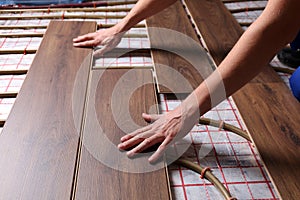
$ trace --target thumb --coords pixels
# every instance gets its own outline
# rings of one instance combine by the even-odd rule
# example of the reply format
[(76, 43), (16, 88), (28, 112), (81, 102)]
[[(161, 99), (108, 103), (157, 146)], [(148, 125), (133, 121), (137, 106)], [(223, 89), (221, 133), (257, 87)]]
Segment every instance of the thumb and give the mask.
[(142, 116), (146, 122), (151, 123), (159, 119), (161, 115), (153, 114), (149, 115), (151, 114), (142, 113)]

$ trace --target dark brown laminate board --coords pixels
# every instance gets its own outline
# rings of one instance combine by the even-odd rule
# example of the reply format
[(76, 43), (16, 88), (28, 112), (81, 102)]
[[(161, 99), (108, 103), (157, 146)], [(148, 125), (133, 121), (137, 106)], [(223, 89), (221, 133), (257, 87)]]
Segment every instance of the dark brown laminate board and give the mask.
[(165, 51), (152, 50), (152, 56), (157, 76), (159, 93), (189, 93), (194, 89), (212, 72), (213, 66), (209, 61), (206, 51), (202, 48), (195, 32), (180, 1), (178, 1), (173, 5), (159, 13), (151, 17), (146, 20), (151, 46), (153, 48), (164, 50)]
[[(74, 48), (72, 42), (72, 38), (96, 30), (96, 23), (90, 22), (69, 22), (51, 21), (22, 87), (2, 132), (0, 136), (0, 199), (22, 199), (26, 200), (55, 199), (70, 199), (79, 138), (79, 131), (81, 124), (83, 113), (88, 76), (91, 62), (91, 49), (84, 49)], [(76, 89), (76, 93), (72, 92)]]
[[(300, 149), (300, 114), (300, 105), (292, 95), (286, 86), (278, 76), (275, 71), (269, 67), (265, 67), (263, 71), (253, 80), (233, 95), (233, 97), (252, 138), (275, 185), (280, 196), (284, 199), (300, 199), (300, 184), (299, 180), (300, 174), (300, 157), (299, 153)], [(243, 31), (236, 21), (220, 0), (187, 0), (185, 2), (189, 11), (205, 42), (215, 62), (219, 64), (230, 50), (241, 35)]]
[[(229, 52), (242, 34), (243, 30), (241, 27), (224, 5), (220, 0), (198, 0), (189, 0), (184, 1), (187, 7), (187, 9), (191, 15), (193, 20), (203, 39), (204, 40), (210, 54), (217, 65), (219, 65)], [(251, 82), (282, 82), (280, 78), (276, 73), (276, 72), (268, 67), (263, 68), (265, 69)]]
[(282, 86), (282, 83), (252, 83), (247, 85), (241, 90), (234, 95), (234, 99), (245, 122), (251, 136), (272, 179), (275, 184), (282, 199), (300, 199), (300, 184), (299, 180), (300, 174), (300, 128), (299, 124), (300, 120), (300, 104), (295, 98), (291, 98), (289, 89)]
[(166, 169), (163, 162), (158, 163), (154, 166), (159, 167), (158, 171), (142, 173), (154, 167), (147, 162), (148, 155), (133, 159), (128, 159), (124, 152), (120, 152), (116, 146), (123, 135), (136, 129), (138, 124), (143, 127), (146, 124), (141, 117), (142, 112), (149, 112), (149, 108), (153, 114), (157, 112), (156, 105), (156, 99), (152, 74), (150, 69), (109, 69), (107, 70), (96, 70), (92, 71), (91, 86), (89, 92), (86, 123), (83, 133), (83, 141), (76, 193), (76, 199), (126, 199), (131, 200), (150, 199), (148, 200), (158, 199), (163, 200), (170, 199), (168, 179)]

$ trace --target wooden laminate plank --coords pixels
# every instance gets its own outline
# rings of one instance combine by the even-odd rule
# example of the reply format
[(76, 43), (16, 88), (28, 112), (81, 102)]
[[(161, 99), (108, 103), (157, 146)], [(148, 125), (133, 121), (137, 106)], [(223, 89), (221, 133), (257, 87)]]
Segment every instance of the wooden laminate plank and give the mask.
[(213, 66), (210, 62), (206, 52), (201, 46), (198, 38), (181, 3), (178, 1), (173, 5), (159, 13), (147, 19), (146, 22), (149, 34), (150, 43), (152, 48), (159, 49), (157, 50), (152, 50), (152, 56), (157, 76), (159, 93), (189, 93), (194, 89), (212, 72)]
[[(265, 164), (266, 168), (272, 179), (279, 194), (282, 199), (300, 199), (300, 183), (298, 179), (300, 175), (300, 158), (299, 154), (300, 146), (299, 140), (300, 136), (299, 128), (300, 114), (300, 105), (276, 73), (271, 67), (266, 66), (262, 72), (253, 80), (233, 95), (233, 97), (252, 138)], [(220, 0), (187, 0), (185, 3), (213, 58), (218, 65), (221, 62), (239, 38), (243, 31), (234, 18), (225, 7)]]
[[(228, 10), (220, 0), (215, 0), (211, 1), (207, 0), (192, 0), (188, 1), (184, 1), (188, 11), (189, 12), (194, 23), (196, 28), (201, 35), (204, 40), (206, 46), (215, 63), (219, 65), (229, 52), (242, 34), (243, 30), (241, 27)], [(263, 70), (252, 82), (282, 82), (282, 81), (275, 71), (266, 66)]]
[(0, 75), (23, 75), (27, 73), (29, 71), (26, 69), (10, 69), (12, 70), (8, 69), (9, 70), (4, 69), (2, 70), (1, 68), (0, 73)]
[[(49, 26), (35, 57), (28, 73), (0, 136), (0, 199), (28, 199), (32, 200), (49, 199), (70, 199), (73, 181), (74, 171), (74, 167), (76, 162), (79, 134), (83, 113), (88, 76), (91, 62), (91, 49), (84, 49), (74, 48), (72, 40), (76, 36), (91, 32), (96, 30), (96, 23), (92, 22), (64, 22), (52, 21)], [(77, 91), (76, 96), (72, 91)], [(79, 85), (75, 89), (74, 85)]]
[(150, 165), (147, 160), (149, 155), (145, 154), (133, 159), (129, 159), (124, 152), (120, 152), (117, 147), (121, 137), (137, 128), (146, 124), (141, 117), (142, 112), (146, 112), (157, 113), (156, 98), (152, 73), (150, 69), (117, 69), (99, 70), (92, 70), (92, 75), (89, 93), (86, 122), (83, 134), (83, 141), (76, 194), (76, 199), (113, 199), (134, 200), (147, 199), (151, 200), (156, 199), (170, 199), (169, 186), (167, 178), (167, 174), (164, 162), (160, 162), (155, 165)]
[(0, 98), (16, 98), (18, 94), (18, 92), (0, 92)]
[(283, 86), (282, 83), (251, 83), (253, 84), (248, 84), (234, 95), (234, 99), (245, 123), (248, 129), (252, 139), (270, 175), (270, 177), (275, 185), (282, 199), (300, 199), (300, 184), (299, 180), (300, 174), (300, 134), (299, 130), (300, 114), (300, 104), (295, 98), (291, 98), (290, 92), (288, 88)]
[[(0, 33), (0, 38), (14, 38), (31, 37), (43, 37), (44, 33), (45, 32), (36, 33), (36, 32), (34, 33)], [(147, 38), (147, 35), (145, 34), (124, 34), (123, 37), (126, 38)]]
[(255, 11), (263, 11), (265, 8), (265, 6), (256, 6), (254, 7), (237, 8), (232, 8), (228, 10), (232, 13), (248, 12)]
[(5, 123), (5, 119), (0, 119), (0, 127), (3, 127)]
[[(28, 25), (0, 25), (0, 30), (5, 30), (22, 29), (46, 29), (47, 27), (47, 25), (30, 25), (26, 24)], [(115, 25), (116, 24), (98, 24), (97, 26), (98, 30), (100, 28), (109, 28)], [(135, 28), (143, 28), (146, 26), (143, 24), (138, 24), (133, 27)]]

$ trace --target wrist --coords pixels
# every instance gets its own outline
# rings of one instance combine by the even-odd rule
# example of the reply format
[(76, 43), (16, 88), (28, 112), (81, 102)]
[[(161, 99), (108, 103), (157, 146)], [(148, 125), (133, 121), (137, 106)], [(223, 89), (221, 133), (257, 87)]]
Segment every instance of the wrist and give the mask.
[(193, 115), (198, 118), (199, 117), (204, 114), (211, 109), (211, 103), (210, 94), (207, 87), (205, 83), (202, 83), (183, 101), (181, 105), (182, 107), (183, 112), (189, 113), (188, 114), (189, 116)]
[(184, 118), (189, 120), (190, 121), (197, 122), (200, 115), (200, 112), (199, 107), (197, 102), (198, 102), (195, 95), (192, 93), (175, 109), (175, 113), (182, 116)]
[(119, 34), (123, 33), (123, 34), (129, 30), (133, 25), (131, 26), (128, 20), (126, 18), (128, 17), (126, 17), (124, 18), (114, 26), (112, 27), (114, 31), (115, 34)]

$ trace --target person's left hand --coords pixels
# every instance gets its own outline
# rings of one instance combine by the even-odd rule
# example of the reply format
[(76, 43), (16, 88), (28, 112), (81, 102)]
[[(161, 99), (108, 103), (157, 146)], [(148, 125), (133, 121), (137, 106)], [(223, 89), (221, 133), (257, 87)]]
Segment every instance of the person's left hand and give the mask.
[(119, 44), (124, 33), (116, 33), (116, 32), (112, 26), (111, 28), (98, 30), (97, 32), (89, 33), (78, 37), (73, 39), (73, 45), (76, 47), (95, 47), (99, 45), (103, 46), (102, 47), (94, 52), (94, 56), (101, 56), (105, 53), (111, 50), (117, 46)]

